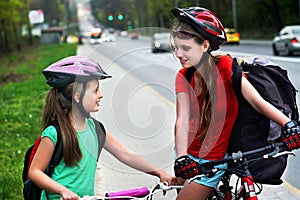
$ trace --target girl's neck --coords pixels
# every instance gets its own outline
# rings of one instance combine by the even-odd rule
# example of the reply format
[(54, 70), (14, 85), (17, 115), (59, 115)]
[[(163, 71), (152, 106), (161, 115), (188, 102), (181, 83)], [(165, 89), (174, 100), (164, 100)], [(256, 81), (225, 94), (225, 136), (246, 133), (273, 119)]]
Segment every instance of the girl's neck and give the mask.
[(86, 129), (86, 125), (85, 118), (79, 111), (72, 110), (69, 114), (69, 117), (73, 127), (76, 131), (82, 131)]
[(198, 96), (202, 93), (203, 89), (203, 79), (201, 75), (196, 71), (194, 74), (194, 91), (196, 95), (197, 96)]

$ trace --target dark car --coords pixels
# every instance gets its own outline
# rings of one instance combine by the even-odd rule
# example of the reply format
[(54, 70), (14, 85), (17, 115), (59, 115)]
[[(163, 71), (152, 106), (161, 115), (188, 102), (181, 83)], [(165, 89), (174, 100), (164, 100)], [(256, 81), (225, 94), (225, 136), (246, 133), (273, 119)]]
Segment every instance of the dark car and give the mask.
[(157, 33), (153, 34), (151, 44), (151, 48), (153, 53), (162, 52), (170, 52), (171, 50), (169, 43), (170, 33), (166, 32), (162, 32), (164, 33)]
[(274, 55), (278, 55), (281, 53), (285, 54), (286, 55), (293, 55), (295, 51), (296, 52), (300, 52), (300, 25), (290, 25), (292, 26), (287, 26), (282, 29), (278, 34), (276, 34), (272, 43), (273, 53)]

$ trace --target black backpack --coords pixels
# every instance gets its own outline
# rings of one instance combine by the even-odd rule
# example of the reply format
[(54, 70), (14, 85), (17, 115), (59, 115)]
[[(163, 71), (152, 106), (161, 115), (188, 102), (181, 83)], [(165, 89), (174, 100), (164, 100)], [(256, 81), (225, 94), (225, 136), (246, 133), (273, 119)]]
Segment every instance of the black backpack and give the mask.
[[(239, 65), (237, 60), (234, 59), (232, 68), (233, 72), (232, 80), (233, 82), (233, 86), (239, 105), (239, 112), (229, 140), (229, 153), (240, 151), (247, 151), (266, 146), (271, 143), (275, 142), (281, 138), (282, 128), (255, 110), (243, 97), (241, 91), (241, 81), (242, 71), (244, 72), (250, 82), (264, 99), (276, 107), (286, 115), (293, 120), (298, 121), (299, 115), (296, 100), (296, 93), (297, 91), (289, 79), (287, 71), (283, 69), (279, 66), (262, 57), (247, 57), (249, 58), (239, 59), (244, 61)], [(254, 161), (249, 164), (249, 172), (253, 175), (255, 182), (266, 184), (281, 184), (282, 182), (281, 177), (287, 165), (287, 156), (280, 156), (276, 158), (262, 159)]]
[[(25, 200), (38, 200), (42, 197), (41, 196), (42, 189), (37, 186), (29, 179), (28, 178), (28, 172), (33, 158), (36, 152), (41, 140), (40, 134), (34, 143), (26, 152), (24, 158), (24, 164), (22, 177), (24, 185), (23, 190), (23, 196)], [(55, 167), (57, 166), (63, 157), (63, 145), (61, 133), (60, 128), (56, 120), (50, 125), (52, 125), (56, 128), (57, 134), (57, 142), (54, 151), (53, 155), (45, 172), (49, 177), (51, 177)], [(98, 152), (97, 161), (98, 159), (100, 154), (106, 138), (105, 131), (104, 127), (102, 123), (93, 118), (92, 118), (94, 122), (96, 129), (97, 136), (98, 142)], [(47, 196), (47, 191), (46, 194)], [(48, 200), (48, 195), (47, 198)]]

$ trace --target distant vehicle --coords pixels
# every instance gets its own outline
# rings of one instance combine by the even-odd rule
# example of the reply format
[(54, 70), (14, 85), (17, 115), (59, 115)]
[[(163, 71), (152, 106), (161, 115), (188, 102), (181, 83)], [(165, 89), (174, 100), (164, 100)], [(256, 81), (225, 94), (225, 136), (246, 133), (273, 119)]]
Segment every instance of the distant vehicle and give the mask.
[(74, 44), (78, 44), (79, 43), (78, 36), (72, 35), (68, 35), (66, 41), (67, 43)]
[(277, 56), (278, 55), (281, 53), (285, 54), (286, 55), (293, 55), (295, 51), (296, 52), (300, 52), (300, 25), (292, 25), (290, 26), (285, 26), (279, 33), (275, 34), (275, 36), (272, 43), (273, 54)]
[(122, 37), (127, 37), (128, 35), (128, 31), (121, 31), (121, 33), (120, 31), (118, 35)]
[(102, 29), (100, 28), (94, 28), (91, 32), (91, 34), (89, 42), (91, 44), (99, 44), (103, 42), (103, 38), (101, 38), (102, 34)]
[(138, 39), (139, 38), (137, 33), (135, 32), (134, 31), (131, 35), (131, 39)]
[(240, 35), (235, 29), (231, 28), (225, 28), (226, 35), (227, 37), (227, 42), (225, 43), (230, 44), (239, 44), (240, 42)]
[(89, 43), (93, 45), (94, 44), (99, 44), (103, 43), (103, 39), (104, 38), (100, 37), (91, 36), (90, 41), (89, 39)]
[(157, 33), (153, 34), (151, 42), (151, 46), (152, 50), (153, 53), (162, 52), (169, 52), (171, 51), (169, 37), (170, 39), (170, 33), (166, 32), (162, 33)]
[(112, 42), (116, 41), (116, 38), (114, 34), (107, 34), (103, 35), (103, 41), (106, 42)]

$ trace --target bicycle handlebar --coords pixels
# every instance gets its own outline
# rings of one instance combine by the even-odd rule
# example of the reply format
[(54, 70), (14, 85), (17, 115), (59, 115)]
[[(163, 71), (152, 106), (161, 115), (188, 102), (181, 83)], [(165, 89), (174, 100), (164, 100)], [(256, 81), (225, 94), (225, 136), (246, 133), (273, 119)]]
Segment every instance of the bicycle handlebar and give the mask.
[(245, 158), (258, 158), (263, 157), (261, 158), (277, 157), (283, 155), (294, 155), (294, 153), (290, 152), (279, 152), (281, 147), (282, 147), (286, 146), (284, 142), (278, 142), (280, 143), (276, 143), (268, 145), (267, 146), (252, 150), (244, 152), (239, 151), (235, 153), (232, 153), (232, 155), (222, 159), (218, 160), (213, 160), (202, 164), (201, 169), (202, 173), (190, 179), (189, 182), (191, 182), (196, 179), (200, 178), (205, 175), (218, 171), (219, 169), (214, 168), (215, 166), (226, 163), (233, 162), (244, 159)]
[(146, 187), (141, 187), (125, 190), (118, 191), (114, 192), (109, 192), (105, 194), (105, 197), (95, 196), (85, 196), (79, 199), (84, 200), (109, 200), (128, 199), (132, 199), (143, 198), (148, 197), (146, 198), (150, 200), (152, 199), (152, 195), (158, 190), (162, 191), (163, 193), (164, 194), (169, 191), (175, 189), (180, 189), (184, 187), (182, 186), (170, 185), (170, 186), (165, 183), (160, 183), (156, 184), (150, 188)]
[[(217, 165), (240, 160), (244, 158), (247, 158), (252, 157), (258, 154), (266, 153), (267, 154), (264, 154), (272, 157), (279, 153), (280, 147), (284, 147), (282, 146), (286, 145), (282, 142), (278, 143), (276, 143), (268, 145), (267, 146), (252, 150), (244, 152), (239, 151), (235, 153), (231, 154), (233, 155), (222, 159), (213, 161), (209, 161), (208, 163), (204, 163), (204, 165), (208, 165), (212, 166), (212, 167)], [(258, 157), (260, 157), (259, 155)]]
[[(140, 197), (144, 197), (148, 195), (149, 195), (150, 192), (148, 187), (140, 187), (138, 188), (134, 188), (132, 189), (119, 191), (106, 193), (105, 196), (108, 197), (118, 197), (123, 196)], [(108, 199), (112, 199), (114, 198), (110, 198)]]

